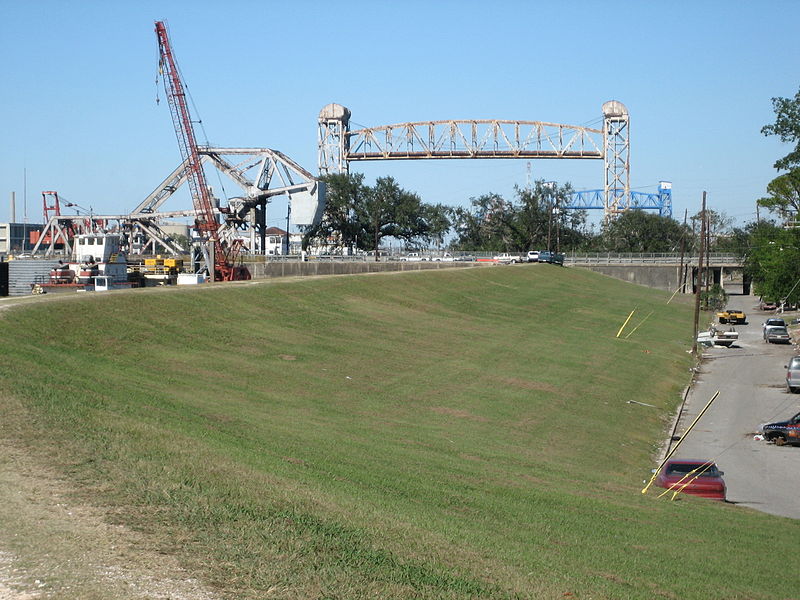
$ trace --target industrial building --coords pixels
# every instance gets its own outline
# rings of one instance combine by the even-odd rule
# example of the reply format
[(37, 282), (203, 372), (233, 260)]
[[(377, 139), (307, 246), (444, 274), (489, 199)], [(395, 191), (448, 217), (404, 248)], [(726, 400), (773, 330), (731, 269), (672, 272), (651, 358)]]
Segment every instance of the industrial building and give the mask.
[(24, 223), (12, 222), (10, 223), (0, 223), (0, 254), (8, 256), (23, 254), (30, 254), (35, 242), (31, 243), (31, 232), (39, 234), (43, 229), (45, 225), (36, 223)]

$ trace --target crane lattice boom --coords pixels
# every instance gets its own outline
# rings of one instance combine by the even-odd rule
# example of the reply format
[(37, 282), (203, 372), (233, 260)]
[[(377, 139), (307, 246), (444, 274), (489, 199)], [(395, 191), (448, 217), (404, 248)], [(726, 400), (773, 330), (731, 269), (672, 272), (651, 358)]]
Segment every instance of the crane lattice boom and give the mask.
[(186, 166), (186, 175), (197, 214), (195, 226), (203, 242), (213, 247), (214, 254), (213, 265), (215, 280), (249, 279), (249, 273), (245, 267), (236, 267), (232, 264), (238, 253), (238, 243), (224, 244), (220, 239), (212, 198), (207, 185), (194, 133), (193, 126), (184, 88), (169, 40), (165, 22), (157, 21), (155, 27), (159, 45), (160, 61), (160, 71), (163, 75), (166, 94), (181, 154)]

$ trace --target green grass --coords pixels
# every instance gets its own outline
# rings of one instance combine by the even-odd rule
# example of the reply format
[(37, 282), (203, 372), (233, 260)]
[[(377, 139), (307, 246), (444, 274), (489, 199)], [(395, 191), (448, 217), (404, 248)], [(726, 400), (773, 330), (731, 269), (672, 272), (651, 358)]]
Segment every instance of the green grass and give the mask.
[[(119, 521), (138, 528), (231, 598), (308, 598), (756, 598), (787, 598), (787, 591), (767, 582), (798, 580), (784, 558), (800, 552), (798, 523), (723, 504), (689, 498), (673, 502), (640, 493), (666, 426), (690, 377), (691, 306), (657, 292), (579, 270), (537, 265), (349, 277), (96, 295), (35, 304), (0, 313), (5, 432), (36, 447), (84, 487), (87, 497), (113, 507)], [(614, 337), (630, 311), (637, 307), (626, 333), (654, 311), (628, 339)], [(780, 552), (756, 551), (771, 539), (782, 539)], [(629, 398), (653, 404), (655, 409), (628, 403)]]

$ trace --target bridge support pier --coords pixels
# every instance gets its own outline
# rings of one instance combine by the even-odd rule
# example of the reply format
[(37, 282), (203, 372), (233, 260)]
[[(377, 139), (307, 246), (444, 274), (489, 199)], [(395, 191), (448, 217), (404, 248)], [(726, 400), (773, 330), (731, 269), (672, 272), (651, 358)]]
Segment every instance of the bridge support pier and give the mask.
[[(741, 271), (741, 267), (719, 266), (713, 266), (709, 268), (709, 282), (711, 286), (718, 284), (724, 291), (726, 288), (726, 274), (728, 277), (728, 286), (733, 279), (734, 273)], [(742, 273), (742, 295), (750, 295), (751, 281), (747, 275)], [(698, 282), (698, 267), (693, 265), (691, 279), (691, 293), (695, 293)], [(705, 280), (701, 284), (705, 286)]]

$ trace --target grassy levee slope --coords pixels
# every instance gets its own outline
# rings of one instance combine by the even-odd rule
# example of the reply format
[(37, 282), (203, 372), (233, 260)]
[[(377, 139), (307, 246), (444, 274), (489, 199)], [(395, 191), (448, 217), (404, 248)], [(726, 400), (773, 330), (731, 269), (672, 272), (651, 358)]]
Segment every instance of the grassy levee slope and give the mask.
[[(3, 432), (46, 456), (81, 484), (87, 499), (112, 507), (117, 519), (144, 532), (161, 551), (180, 555), (185, 565), (230, 598), (785, 598), (787, 590), (769, 583), (797, 578), (784, 558), (800, 554), (800, 529), (796, 522), (691, 497), (676, 502), (639, 493), (682, 387), (689, 381), (691, 305), (666, 302), (667, 295), (576, 269), (529, 265), (118, 293), (36, 303), (1, 313)], [(780, 552), (756, 551), (768, 539), (780, 539)], [(614, 336), (632, 308), (638, 308), (621, 339)], [(630, 398), (657, 408), (627, 403)]]

